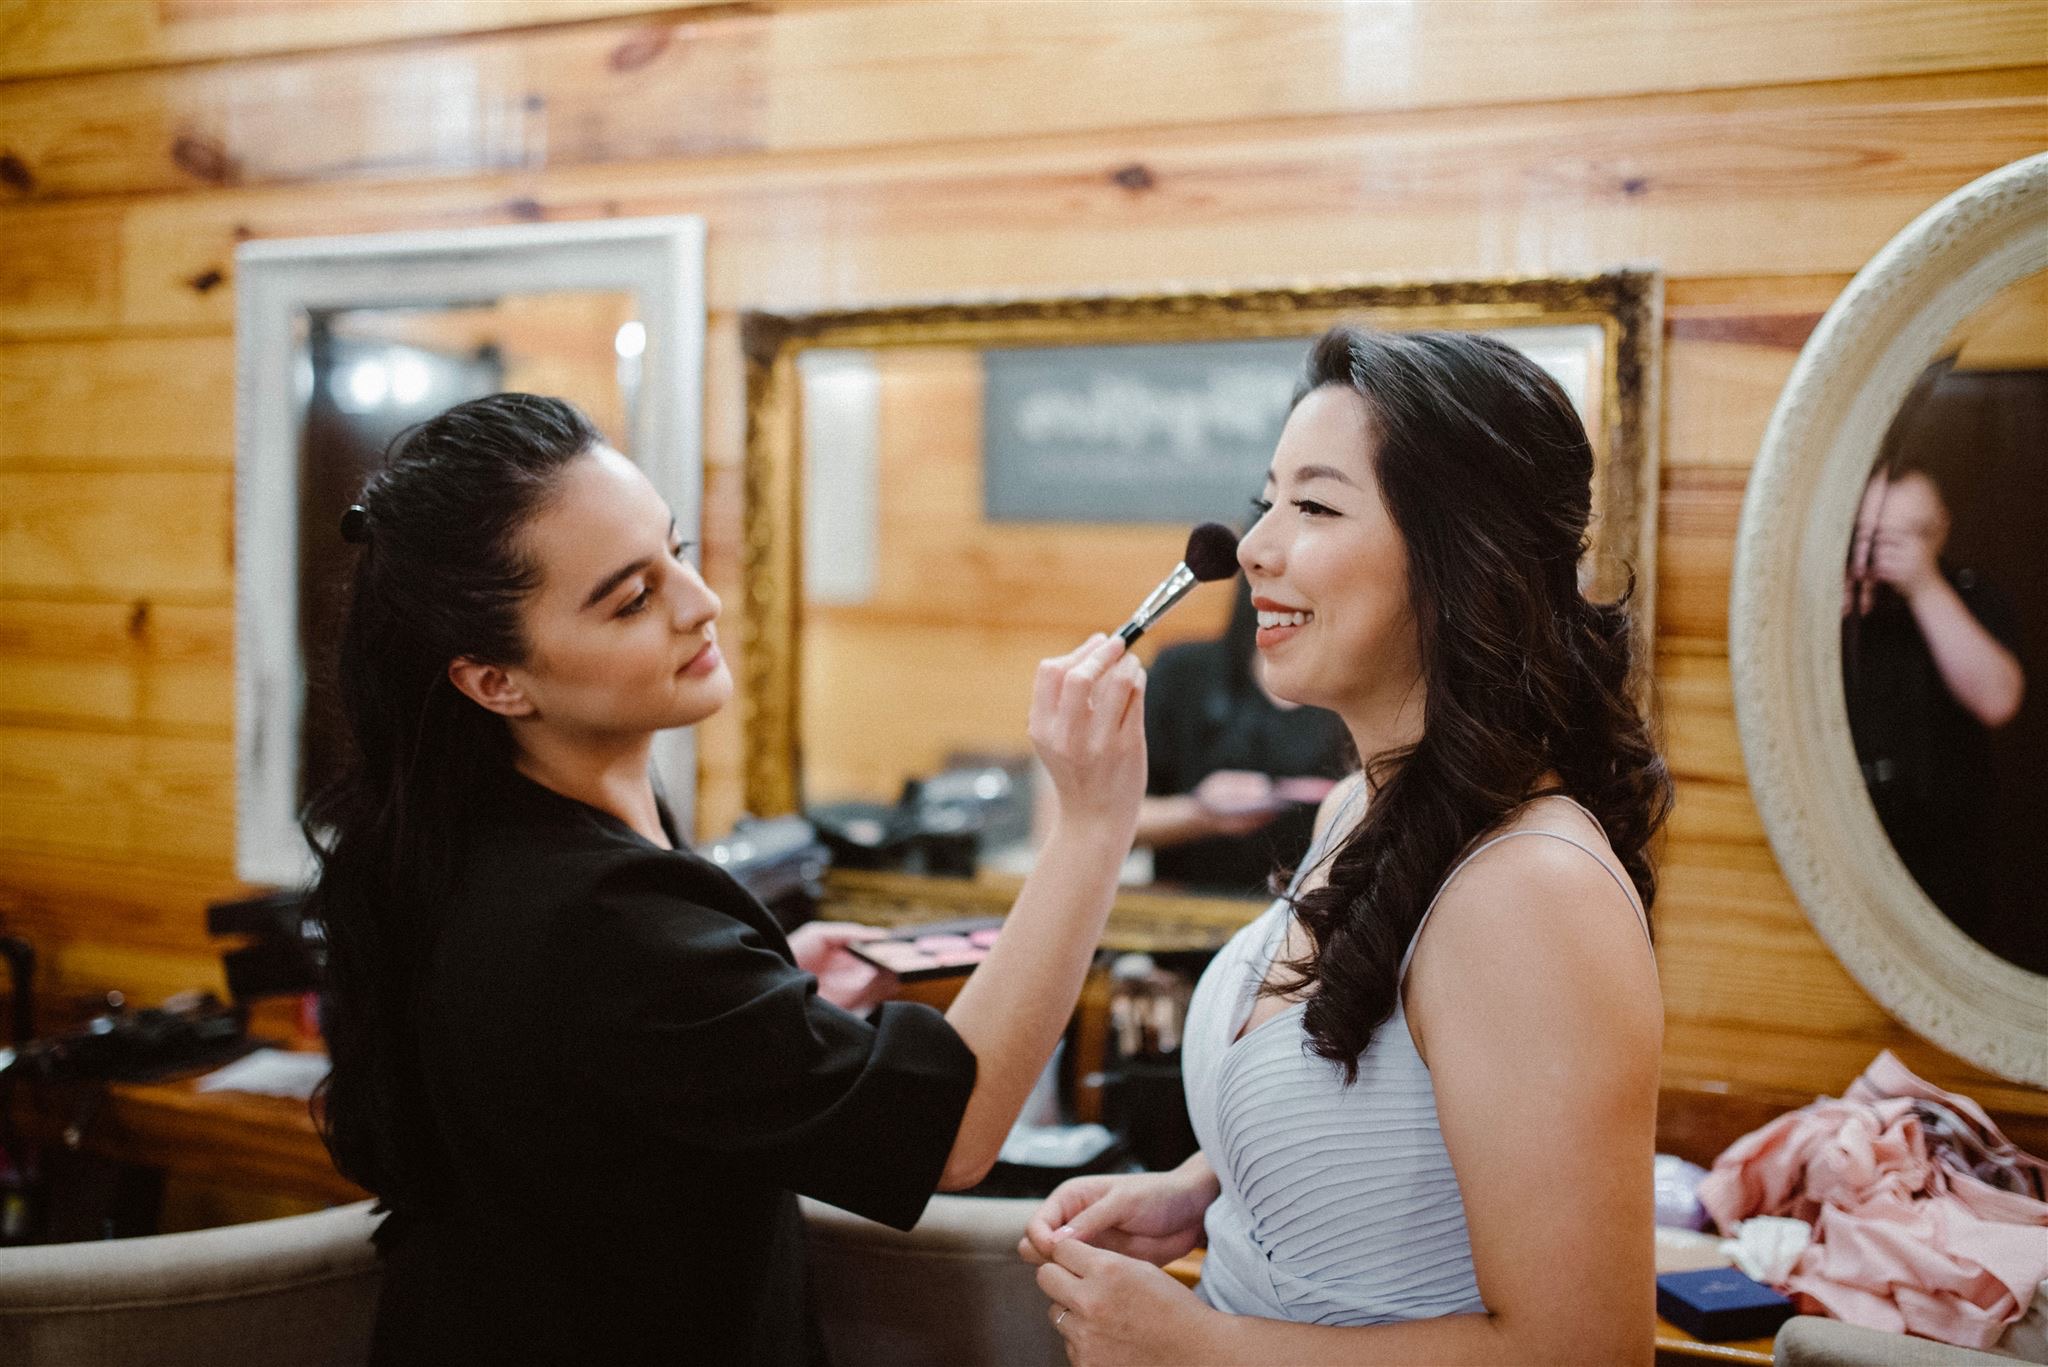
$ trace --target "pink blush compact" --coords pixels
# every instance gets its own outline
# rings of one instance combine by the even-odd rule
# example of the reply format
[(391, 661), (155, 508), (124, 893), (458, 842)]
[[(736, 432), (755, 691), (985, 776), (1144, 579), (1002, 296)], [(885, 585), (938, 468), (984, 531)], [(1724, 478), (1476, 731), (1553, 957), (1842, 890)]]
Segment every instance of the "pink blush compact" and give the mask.
[(861, 957), (900, 976), (936, 966), (936, 959), (911, 944), (896, 939), (865, 943), (854, 948)]
[(857, 942), (846, 946), (852, 953), (908, 982), (934, 978), (965, 975), (982, 963), (1000, 935), (1001, 917), (987, 917), (903, 927), (887, 938)]

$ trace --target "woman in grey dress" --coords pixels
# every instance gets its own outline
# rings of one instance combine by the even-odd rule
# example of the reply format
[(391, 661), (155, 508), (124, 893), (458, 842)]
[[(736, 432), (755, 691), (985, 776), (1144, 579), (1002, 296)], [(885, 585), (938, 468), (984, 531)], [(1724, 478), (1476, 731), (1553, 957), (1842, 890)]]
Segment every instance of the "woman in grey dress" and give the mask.
[[(1200, 1152), (1174, 1173), (1079, 1179), (1058, 1189), (1034, 1219), (1020, 1251), (1033, 1262), (1075, 1364), (1649, 1362), (1653, 1328), (1651, 1169), (1662, 1020), (1646, 910), (1656, 889), (1646, 850), (1670, 803), (1670, 783), (1635, 702), (1627, 604), (1590, 603), (1579, 590), (1594, 458), (1572, 403), (1543, 370), (1502, 342), (1456, 332), (1382, 335), (1340, 327), (1317, 343), (1240, 556), (1260, 610), (1259, 647), (1273, 694), (1339, 714), (1365, 763), (1322, 807), (1315, 844), (1284, 895), (1216, 957), (1191, 1004), (1183, 1066)], [(1159, 1267), (1206, 1241), (1202, 1284), (1188, 1292)]]

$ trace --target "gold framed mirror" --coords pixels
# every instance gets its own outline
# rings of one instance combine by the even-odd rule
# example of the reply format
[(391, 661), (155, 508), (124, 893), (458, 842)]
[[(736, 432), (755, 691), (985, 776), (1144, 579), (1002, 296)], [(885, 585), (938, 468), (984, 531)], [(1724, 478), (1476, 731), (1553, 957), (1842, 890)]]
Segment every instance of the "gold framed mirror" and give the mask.
[[(2048, 612), (2039, 548), (2048, 531), (2048, 465), (2041, 458), (2048, 402), (2048, 153), (2014, 163), (1955, 192), (1902, 231), (1852, 281), (1808, 342), (1774, 412), (1744, 500), (1731, 593), (1730, 652), (1737, 716), (1753, 794), (1780, 865), (1814, 926), (1856, 980), (1906, 1026), (1979, 1067), (2036, 1086), (2048, 1085), (2048, 951), (2041, 920), (2040, 809), (2034, 806), (2048, 735), (2041, 725), (2043, 659), (2024, 644)], [(1958, 671), (1957, 643), (1987, 669), (1974, 683)]]
[[(763, 817), (838, 798), (894, 801), (898, 786), (961, 761), (995, 765), (1021, 758), (1032, 665), (1098, 630), (1112, 630), (1178, 560), (1191, 522), (1245, 522), (1311, 340), (1339, 321), (1397, 330), (1448, 328), (1491, 332), (1535, 355), (1578, 401), (1596, 452), (1594, 533), (1582, 576), (1595, 596), (1618, 596), (1632, 580), (1646, 662), (1653, 620), (1662, 280), (1655, 272), (1627, 271), (1585, 277), (1457, 281), (907, 306), (803, 315), (749, 314), (741, 321), (748, 379), (743, 707), (746, 807)], [(1199, 589), (1139, 651), (1218, 633), (1231, 607), (1227, 588)], [(887, 884), (887, 896), (981, 909), (970, 879)], [(1184, 923), (1195, 901), (1139, 890), (1118, 902)], [(985, 887), (1019, 871), (1007, 865), (976, 874)]]

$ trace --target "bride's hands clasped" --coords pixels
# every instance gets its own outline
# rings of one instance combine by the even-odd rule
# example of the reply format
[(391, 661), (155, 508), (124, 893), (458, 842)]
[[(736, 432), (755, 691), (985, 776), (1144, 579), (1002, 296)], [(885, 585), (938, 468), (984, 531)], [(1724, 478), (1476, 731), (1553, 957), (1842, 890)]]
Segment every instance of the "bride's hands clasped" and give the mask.
[(1172, 1172), (1080, 1177), (1061, 1184), (1034, 1214), (1018, 1247), (1022, 1258), (1039, 1266), (1038, 1282), (1053, 1304), (1048, 1309), (1076, 1367), (1118, 1367), (1153, 1362), (1185, 1364), (1199, 1361), (1212, 1311), (1161, 1268), (1192, 1250), (1201, 1239), (1205, 1214), (1220, 1190), (1214, 1174), (1200, 1153)]
[(1205, 1213), (1217, 1194), (1216, 1179), (1199, 1157), (1171, 1172), (1079, 1177), (1061, 1184), (1030, 1219), (1018, 1250), (1025, 1261), (1040, 1265), (1052, 1261), (1058, 1244), (1073, 1239), (1161, 1266), (1188, 1254), (1200, 1241)]

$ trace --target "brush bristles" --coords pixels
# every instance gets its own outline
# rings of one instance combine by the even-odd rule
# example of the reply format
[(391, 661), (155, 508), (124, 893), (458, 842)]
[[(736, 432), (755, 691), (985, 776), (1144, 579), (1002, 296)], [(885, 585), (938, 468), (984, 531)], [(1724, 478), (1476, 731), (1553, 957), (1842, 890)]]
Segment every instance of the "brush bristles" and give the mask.
[(1189, 537), (1183, 562), (1199, 582), (1208, 582), (1230, 578), (1238, 572), (1237, 551), (1239, 537), (1229, 528), (1220, 523), (1208, 522), (1195, 527)]

